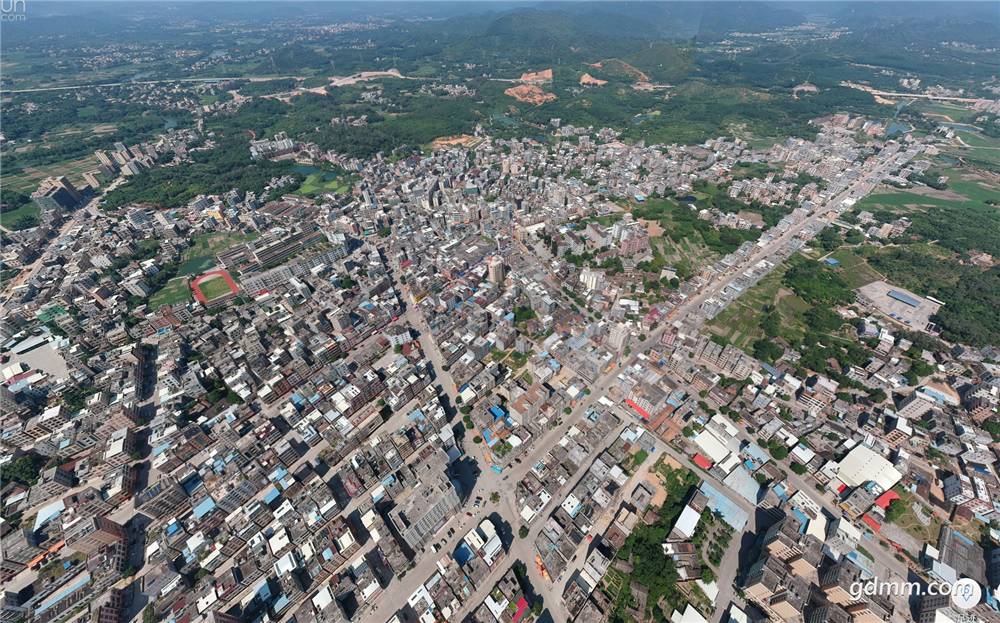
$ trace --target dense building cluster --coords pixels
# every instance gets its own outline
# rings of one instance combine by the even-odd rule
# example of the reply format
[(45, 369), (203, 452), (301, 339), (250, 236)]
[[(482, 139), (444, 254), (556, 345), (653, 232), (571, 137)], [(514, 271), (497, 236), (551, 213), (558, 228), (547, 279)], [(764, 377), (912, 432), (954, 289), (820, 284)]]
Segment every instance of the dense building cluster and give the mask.
[[(3, 261), (23, 269), (4, 308), (2, 388), (4, 617), (66, 622), (86, 608), (103, 623), (136, 616), (175, 621), (533, 621), (543, 601), (559, 620), (600, 621), (622, 607), (642, 619), (650, 609), (693, 623), (729, 607), (733, 620), (883, 621), (908, 606), (894, 599), (856, 599), (849, 588), (860, 579), (971, 579), (995, 587), (997, 560), (947, 522), (994, 519), (1000, 495), (991, 436), (980, 428), (996, 414), (1000, 388), (996, 348), (936, 350), (915, 344), (936, 334), (929, 301), (880, 281), (830, 312), (848, 325), (861, 365), (816, 368), (796, 349), (780, 347), (766, 362), (711, 333), (705, 326), (793, 256), (821, 244), (823, 232), (882, 181), (922, 174), (927, 138), (856, 140), (865, 120), (841, 115), (817, 121), (816, 141), (792, 139), (764, 149), (721, 137), (698, 146), (626, 144), (616, 131), (551, 123), (551, 141), (494, 138), (479, 131), (475, 145), (400, 158), (349, 159), (282, 136), (249, 142), (252, 159), (327, 160), (356, 174), (347, 192), (293, 195), (290, 178), (275, 177), (260, 195), (240, 189), (194, 198), (176, 210), (134, 204), (106, 210), (60, 177), (45, 182), (34, 198), (53, 220), (18, 236)], [(174, 132), (158, 143), (97, 152), (103, 175), (140, 175), (168, 150), (180, 156), (196, 136)], [(694, 266), (664, 260), (681, 222), (719, 243)], [(651, 534), (676, 578), (676, 589), (645, 585), (639, 544)], [(898, 526), (900, 513), (936, 532), (923, 541)], [(923, 600), (927, 621), (949, 620), (949, 604)], [(995, 620), (992, 592), (975, 615)], [(674, 491), (674, 471), (695, 478)]]

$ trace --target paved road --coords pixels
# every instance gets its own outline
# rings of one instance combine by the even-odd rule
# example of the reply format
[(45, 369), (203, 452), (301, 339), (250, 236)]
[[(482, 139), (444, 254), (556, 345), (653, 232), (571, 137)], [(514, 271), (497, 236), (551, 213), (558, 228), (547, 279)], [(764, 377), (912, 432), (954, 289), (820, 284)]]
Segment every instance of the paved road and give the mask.
[[(671, 320), (684, 320), (689, 327), (695, 328), (701, 325), (706, 319), (699, 311), (704, 302), (715, 297), (740, 277), (744, 271), (764, 260), (772, 258), (779, 250), (807, 229), (822, 221), (829, 223), (837, 214), (836, 210), (848, 199), (858, 199), (870, 193), (896, 165), (896, 154), (894, 153), (872, 171), (825, 202), (814, 209), (813, 213), (765, 245), (759, 248), (740, 263), (732, 267), (729, 271), (718, 276), (695, 295), (674, 309), (668, 316)], [(665, 328), (661, 327), (638, 349), (639, 353), (660, 336)]]
[(842, 80), (841, 85), (854, 89), (860, 90), (881, 97), (890, 97), (906, 99), (924, 99), (934, 101), (948, 101), (964, 103), (977, 103), (981, 101), (990, 101), (985, 98), (972, 98), (956, 96), (945, 96), (913, 93), (884, 91), (873, 88), (869, 86)]
[(202, 78), (183, 78), (152, 80), (142, 80), (101, 83), (94, 83), (79, 85), (73, 85), (10, 90), (1, 90), (0, 94), (9, 94), (42, 92), (76, 90), (90, 88), (143, 85), (186, 83), (205, 83), (224, 82), (238, 80), (253, 82), (258, 82), (285, 79), (305, 79), (305, 76), (269, 76), (265, 77), (232, 76), (228, 77)]

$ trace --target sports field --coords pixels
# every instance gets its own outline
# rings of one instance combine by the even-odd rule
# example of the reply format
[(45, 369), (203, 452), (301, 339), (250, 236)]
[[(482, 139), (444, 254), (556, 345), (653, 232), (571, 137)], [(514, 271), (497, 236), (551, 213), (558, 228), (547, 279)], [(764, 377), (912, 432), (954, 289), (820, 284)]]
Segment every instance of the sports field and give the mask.
[(198, 283), (198, 287), (208, 302), (230, 294), (232, 290), (226, 280), (221, 276), (212, 276), (205, 280)]

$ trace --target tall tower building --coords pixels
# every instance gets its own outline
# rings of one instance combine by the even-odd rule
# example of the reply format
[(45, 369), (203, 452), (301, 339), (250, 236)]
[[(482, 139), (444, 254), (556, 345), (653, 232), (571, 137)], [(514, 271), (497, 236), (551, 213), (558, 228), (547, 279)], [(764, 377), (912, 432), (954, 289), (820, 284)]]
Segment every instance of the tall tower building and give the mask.
[(505, 268), (502, 257), (498, 256), (491, 256), (488, 261), (488, 277), (490, 282), (499, 285), (503, 284), (505, 276)]

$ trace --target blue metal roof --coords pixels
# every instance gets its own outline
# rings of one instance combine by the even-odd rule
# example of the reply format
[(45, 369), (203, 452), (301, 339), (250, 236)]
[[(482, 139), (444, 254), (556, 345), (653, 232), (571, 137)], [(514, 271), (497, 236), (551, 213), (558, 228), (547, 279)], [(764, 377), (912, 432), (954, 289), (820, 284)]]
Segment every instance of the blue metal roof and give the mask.
[(889, 297), (915, 308), (920, 306), (920, 302), (907, 294), (894, 290), (889, 290), (887, 294)]

